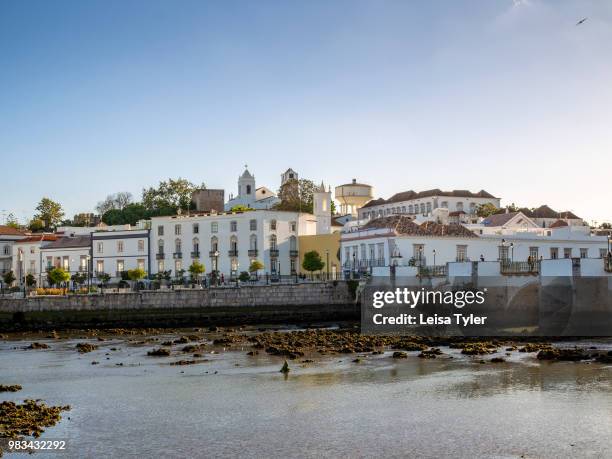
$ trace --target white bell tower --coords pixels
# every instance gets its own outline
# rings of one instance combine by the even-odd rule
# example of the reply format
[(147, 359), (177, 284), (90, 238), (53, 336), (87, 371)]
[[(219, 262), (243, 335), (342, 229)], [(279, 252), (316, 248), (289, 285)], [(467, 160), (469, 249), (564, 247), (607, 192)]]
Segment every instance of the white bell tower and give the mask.
[(253, 203), (255, 200), (255, 193), (256, 189), (255, 184), (255, 178), (248, 170), (245, 164), (245, 169), (243, 173), (238, 180), (238, 197), (241, 201), (242, 204), (247, 205)]
[(321, 185), (314, 190), (313, 197), (313, 210), (316, 220), (316, 234), (331, 234), (331, 190), (326, 191), (322, 181)]

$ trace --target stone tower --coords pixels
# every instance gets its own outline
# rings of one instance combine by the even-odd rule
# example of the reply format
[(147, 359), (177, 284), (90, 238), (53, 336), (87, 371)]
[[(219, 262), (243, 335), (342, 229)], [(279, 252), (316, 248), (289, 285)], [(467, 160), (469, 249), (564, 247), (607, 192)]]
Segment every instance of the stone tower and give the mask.
[(326, 190), (323, 181), (320, 186), (315, 188), (313, 195), (313, 210), (316, 220), (316, 234), (331, 234), (331, 190)]

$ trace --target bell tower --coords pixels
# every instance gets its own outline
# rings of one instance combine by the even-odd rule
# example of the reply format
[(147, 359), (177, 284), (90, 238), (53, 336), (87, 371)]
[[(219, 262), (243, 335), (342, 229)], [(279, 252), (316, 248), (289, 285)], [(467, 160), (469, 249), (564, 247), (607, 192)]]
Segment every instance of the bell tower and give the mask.
[(316, 220), (316, 234), (331, 234), (331, 191), (330, 189), (326, 191), (322, 181), (321, 185), (314, 190), (313, 197), (313, 210)]
[(238, 197), (242, 202), (243, 204), (247, 205), (255, 201), (255, 178), (248, 170), (246, 164), (245, 169), (243, 173), (238, 180)]

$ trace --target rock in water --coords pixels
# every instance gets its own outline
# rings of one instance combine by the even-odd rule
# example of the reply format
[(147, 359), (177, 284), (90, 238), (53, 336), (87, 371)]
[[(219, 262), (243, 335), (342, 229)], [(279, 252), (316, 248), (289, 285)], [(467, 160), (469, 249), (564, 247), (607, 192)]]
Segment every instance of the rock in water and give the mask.
[(280, 368), (280, 372), (285, 373), (285, 374), (289, 373), (290, 369), (287, 361), (285, 361), (281, 369)]

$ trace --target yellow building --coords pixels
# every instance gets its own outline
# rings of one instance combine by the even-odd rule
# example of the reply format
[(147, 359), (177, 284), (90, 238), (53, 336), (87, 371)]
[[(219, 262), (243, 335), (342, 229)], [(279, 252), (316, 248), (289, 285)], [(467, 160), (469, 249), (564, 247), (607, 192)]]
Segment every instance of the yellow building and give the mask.
[[(329, 234), (299, 236), (299, 269), (301, 273), (308, 273), (302, 267), (304, 254), (313, 250), (318, 252), (322, 260), (326, 265), (323, 269), (323, 272), (329, 272), (331, 276), (341, 272), (341, 265), (339, 257), (340, 252), (340, 232)], [(329, 260), (329, 267), (327, 266)]]

